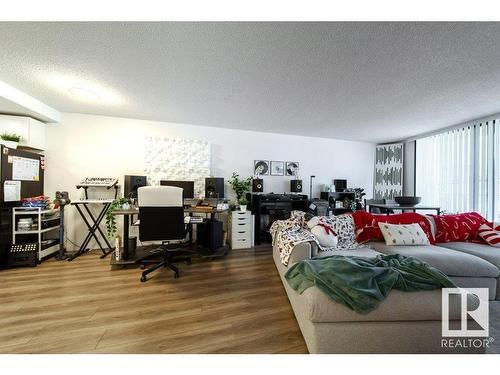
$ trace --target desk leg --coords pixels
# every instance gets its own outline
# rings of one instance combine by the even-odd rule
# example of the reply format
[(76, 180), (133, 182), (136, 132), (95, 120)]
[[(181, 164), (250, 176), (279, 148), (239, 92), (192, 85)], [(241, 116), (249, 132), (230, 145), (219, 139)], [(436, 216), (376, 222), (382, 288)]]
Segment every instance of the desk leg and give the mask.
[(129, 254), (129, 215), (126, 214), (122, 217), (124, 217), (123, 224), (124, 225), (123, 230), (123, 259), (127, 261)]
[[(188, 239), (191, 246), (193, 243), (193, 226), (191, 223), (188, 228)], [(190, 218), (194, 215), (191, 212), (188, 214)]]

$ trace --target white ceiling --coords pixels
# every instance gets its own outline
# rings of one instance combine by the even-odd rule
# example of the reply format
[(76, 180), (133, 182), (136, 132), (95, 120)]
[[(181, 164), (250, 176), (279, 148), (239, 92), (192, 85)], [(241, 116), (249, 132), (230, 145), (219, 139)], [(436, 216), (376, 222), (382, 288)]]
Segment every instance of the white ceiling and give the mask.
[[(401, 139), (500, 111), (500, 23), (0, 23), (0, 79), (60, 111), (95, 114), (271, 132), (379, 142)], [(47, 83), (55, 75), (77, 77), (99, 84), (120, 98), (114, 103), (92, 103), (80, 101)]]

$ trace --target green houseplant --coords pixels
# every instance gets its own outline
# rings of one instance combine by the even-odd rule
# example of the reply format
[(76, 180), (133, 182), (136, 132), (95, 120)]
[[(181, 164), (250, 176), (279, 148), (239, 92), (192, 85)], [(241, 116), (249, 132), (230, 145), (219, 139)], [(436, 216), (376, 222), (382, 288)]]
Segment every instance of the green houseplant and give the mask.
[(113, 216), (113, 211), (119, 208), (124, 204), (129, 202), (129, 198), (119, 198), (112, 203), (106, 212), (106, 220), (107, 234), (110, 239), (113, 239), (116, 233), (117, 229), (116, 222), (116, 218), (114, 214)]
[(22, 137), (19, 135), (12, 133), (3, 133), (1, 134), (0, 135), (0, 144), (2, 144), (10, 148), (16, 149), (19, 142), (21, 141)]
[(240, 211), (246, 211), (246, 210), (248, 203), (248, 202), (245, 198), (241, 198), (239, 201)]
[(244, 196), (245, 193), (250, 190), (250, 188), (252, 181), (252, 176), (245, 179), (240, 179), (240, 175), (233, 171), (232, 177), (228, 181), (231, 187), (234, 191), (236, 195), (239, 206), (240, 205), (240, 209), (244, 209), (241, 206), (244, 206), (245, 210), (248, 203)]

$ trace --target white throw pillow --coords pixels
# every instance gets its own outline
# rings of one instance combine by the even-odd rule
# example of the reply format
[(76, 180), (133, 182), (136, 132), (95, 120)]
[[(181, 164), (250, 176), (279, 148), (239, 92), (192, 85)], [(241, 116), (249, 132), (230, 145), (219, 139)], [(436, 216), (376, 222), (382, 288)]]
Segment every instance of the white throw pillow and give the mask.
[(331, 231), (326, 232), (328, 231), (323, 226), (317, 225), (311, 229), (311, 233), (316, 237), (319, 243), (322, 247), (336, 247), (338, 243), (338, 239), (337, 236), (333, 235)]
[(400, 245), (404, 246), (429, 245), (429, 240), (425, 233), (419, 224), (409, 224), (399, 225), (380, 222), (378, 224), (387, 245), (390, 246)]
[(318, 216), (314, 216), (308, 221), (306, 225), (307, 225), (309, 229), (311, 229), (318, 225), (320, 222), (320, 218)]

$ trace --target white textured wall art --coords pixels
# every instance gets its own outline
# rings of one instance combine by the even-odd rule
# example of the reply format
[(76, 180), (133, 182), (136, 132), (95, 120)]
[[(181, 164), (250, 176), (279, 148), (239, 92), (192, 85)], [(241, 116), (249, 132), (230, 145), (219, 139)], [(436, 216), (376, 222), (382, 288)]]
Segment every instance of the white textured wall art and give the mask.
[(403, 192), (403, 143), (398, 143), (394, 144), (376, 146), (375, 167), (374, 199), (392, 199), (396, 196), (401, 196)]
[(160, 180), (186, 180), (195, 182), (195, 196), (202, 196), (204, 193), (204, 181), (205, 177), (210, 176), (210, 146), (209, 142), (197, 140), (153, 137), (146, 137), (145, 148), (145, 168), (144, 172), (148, 179), (150, 185), (159, 185)]

